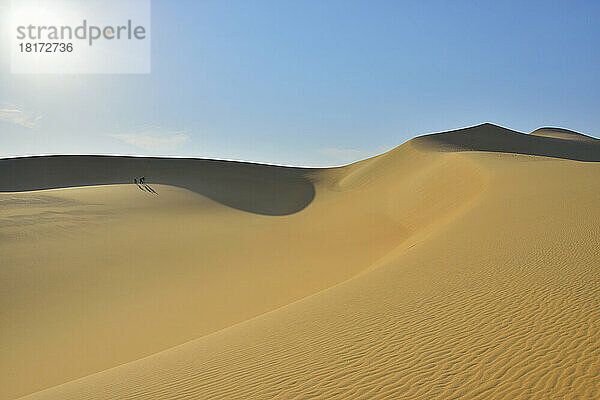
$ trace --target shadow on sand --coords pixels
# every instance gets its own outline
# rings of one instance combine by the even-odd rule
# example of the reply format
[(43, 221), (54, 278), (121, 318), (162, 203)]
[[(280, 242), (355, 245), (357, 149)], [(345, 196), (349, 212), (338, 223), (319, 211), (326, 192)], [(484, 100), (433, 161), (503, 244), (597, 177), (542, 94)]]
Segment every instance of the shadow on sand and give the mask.
[[(600, 161), (600, 140), (581, 135), (579, 135), (590, 140), (583, 141), (576, 137), (572, 140), (558, 137), (538, 136), (530, 134), (525, 134), (491, 124), (484, 124), (476, 126), (448, 132), (426, 135), (413, 139), (413, 143), (418, 147), (434, 148), (440, 151), (479, 151), (496, 152), (531, 155), (592, 162)], [(548, 130), (559, 130), (555, 128), (544, 128)]]
[(159, 194), (152, 188), (147, 184), (144, 184), (144, 186), (147, 191), (157, 195)]
[[(194, 159), (107, 156), (39, 156), (0, 160), (0, 192), (11, 192), (82, 186), (131, 183), (131, 177), (144, 175), (154, 184), (172, 185), (193, 191), (229, 207), (253, 213), (272, 216), (293, 214), (305, 208), (313, 199), (315, 195), (314, 186), (309, 177), (310, 169), (286, 167), (241, 162)], [(158, 194), (153, 188), (143, 184), (138, 187), (151, 193)]]
[(141, 191), (146, 192), (152, 193), (158, 195), (158, 193), (152, 188), (147, 184), (140, 184), (136, 182), (135, 184), (137, 185), (137, 186)]

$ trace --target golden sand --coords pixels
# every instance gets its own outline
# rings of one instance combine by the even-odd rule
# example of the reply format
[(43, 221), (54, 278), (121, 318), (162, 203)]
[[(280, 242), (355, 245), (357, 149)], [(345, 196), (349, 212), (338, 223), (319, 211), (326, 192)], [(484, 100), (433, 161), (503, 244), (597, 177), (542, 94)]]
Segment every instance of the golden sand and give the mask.
[[(221, 161), (104, 157), (52, 157), (0, 160), (0, 327), (0, 398), (55, 399), (308, 399), (377, 399), (526, 398), (539, 399), (600, 398), (600, 162), (600, 141), (570, 131), (545, 128), (528, 135), (486, 124), (477, 127), (416, 138), (385, 154), (341, 168), (321, 169), (287, 168)], [(156, 194), (128, 182), (143, 174)]]

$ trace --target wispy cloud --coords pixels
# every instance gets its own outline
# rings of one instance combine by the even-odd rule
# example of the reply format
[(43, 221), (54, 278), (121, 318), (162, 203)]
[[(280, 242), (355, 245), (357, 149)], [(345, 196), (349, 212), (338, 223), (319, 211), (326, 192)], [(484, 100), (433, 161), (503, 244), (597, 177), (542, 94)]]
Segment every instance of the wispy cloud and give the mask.
[(356, 149), (340, 148), (322, 148), (317, 150), (318, 152), (330, 158), (332, 162), (338, 162), (347, 163), (352, 162), (368, 157), (370, 154), (364, 151)]
[(42, 119), (42, 115), (35, 115), (24, 111), (18, 107), (12, 104), (4, 104), (0, 106), (0, 121), (6, 122), (21, 126), (27, 128), (31, 129), (37, 127), (38, 121)]
[(163, 133), (152, 131), (144, 131), (146, 132), (123, 133), (113, 134), (109, 135), (126, 143), (137, 147), (144, 150), (152, 152), (173, 150), (178, 148), (189, 140), (190, 136), (183, 131), (168, 132)]

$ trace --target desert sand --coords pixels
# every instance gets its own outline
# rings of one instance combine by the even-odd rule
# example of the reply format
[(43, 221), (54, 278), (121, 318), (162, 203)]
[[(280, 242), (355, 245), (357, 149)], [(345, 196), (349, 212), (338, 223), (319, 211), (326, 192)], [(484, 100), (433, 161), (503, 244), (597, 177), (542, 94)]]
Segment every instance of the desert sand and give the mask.
[[(282, 167), (229, 161), (103, 156), (49, 156), (0, 160), (0, 399), (52, 399), (487, 399), (506, 398), (549, 399), (600, 398), (600, 140), (563, 129), (545, 128), (526, 134), (487, 124), (459, 130), (418, 137), (384, 154), (343, 167), (320, 169)], [(148, 188), (132, 182), (145, 175)]]

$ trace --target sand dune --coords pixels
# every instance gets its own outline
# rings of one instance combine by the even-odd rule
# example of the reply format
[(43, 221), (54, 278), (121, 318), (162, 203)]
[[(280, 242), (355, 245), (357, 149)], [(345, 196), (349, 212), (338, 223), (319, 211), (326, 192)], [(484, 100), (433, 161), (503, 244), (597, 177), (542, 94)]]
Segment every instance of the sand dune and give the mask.
[[(36, 399), (173, 399), (362, 398), (366, 399), (531, 398), (600, 398), (600, 162), (599, 140), (569, 131), (547, 128), (524, 134), (488, 124), (416, 138), (385, 154), (344, 167), (327, 169), (302, 169), (220, 161), (76, 156), (0, 160), (1, 350), (0, 397)], [(128, 182), (144, 174), (155, 194)]]
[(600, 161), (600, 140), (563, 129), (551, 128), (544, 128), (535, 131), (531, 134), (525, 134), (489, 124), (485, 124), (469, 128), (453, 131), (428, 135), (415, 139), (415, 143), (422, 145), (426, 148), (434, 148), (441, 151), (478, 151), (508, 153), (541, 156), (583, 161)]
[(598, 139), (576, 132), (569, 130), (560, 128), (544, 127), (545, 128), (540, 128), (532, 132), (531, 135), (548, 137), (561, 139), (581, 141), (590, 142), (598, 142)]
[(134, 177), (147, 176), (153, 184), (165, 184), (186, 189), (233, 208), (265, 215), (284, 215), (296, 212), (307, 206), (314, 197), (314, 187), (306, 175), (310, 170), (239, 162), (197, 159), (100, 156), (48, 156), (19, 158), (0, 160), (0, 191), (7, 192), (115, 184), (128, 184), (133, 182)]

